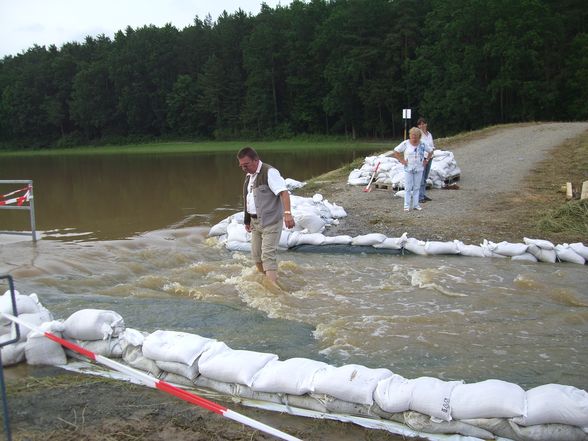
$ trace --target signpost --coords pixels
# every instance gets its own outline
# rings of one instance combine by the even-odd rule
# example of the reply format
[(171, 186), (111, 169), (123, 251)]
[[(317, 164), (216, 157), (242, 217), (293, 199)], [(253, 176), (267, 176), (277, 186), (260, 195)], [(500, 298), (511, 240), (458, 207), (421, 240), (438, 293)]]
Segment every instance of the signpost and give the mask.
[(404, 129), (404, 138), (406, 141), (407, 137), (407, 128), (408, 122), (411, 118), (411, 109), (403, 109)]

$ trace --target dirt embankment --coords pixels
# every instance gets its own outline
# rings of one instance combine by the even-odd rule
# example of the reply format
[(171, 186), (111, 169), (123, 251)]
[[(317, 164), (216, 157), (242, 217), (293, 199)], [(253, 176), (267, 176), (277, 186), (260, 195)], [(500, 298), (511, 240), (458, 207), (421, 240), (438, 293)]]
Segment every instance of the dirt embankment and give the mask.
[(542, 230), (537, 223), (547, 210), (561, 206), (565, 201), (565, 193), (561, 193), (561, 187), (570, 180), (578, 187), (581, 181), (588, 179), (588, 159), (583, 170), (576, 153), (585, 141), (588, 123), (538, 123), (534, 124), (499, 126), (456, 137), (436, 140), (436, 147), (453, 152), (461, 173), (457, 190), (433, 189), (426, 194), (434, 200), (423, 205), (423, 211), (403, 212), (403, 198), (394, 197), (394, 191), (377, 189), (367, 193), (360, 187), (347, 185), (348, 171), (337, 171), (314, 179), (305, 194), (320, 193), (328, 200), (344, 207), (348, 214), (337, 226), (329, 228), (327, 235), (381, 233), (396, 238), (406, 231), (408, 236), (424, 240), (461, 240), (467, 244), (479, 244), (485, 239), (495, 242), (522, 242), (524, 237), (542, 238), (559, 243), (587, 240), (572, 231), (554, 233)]

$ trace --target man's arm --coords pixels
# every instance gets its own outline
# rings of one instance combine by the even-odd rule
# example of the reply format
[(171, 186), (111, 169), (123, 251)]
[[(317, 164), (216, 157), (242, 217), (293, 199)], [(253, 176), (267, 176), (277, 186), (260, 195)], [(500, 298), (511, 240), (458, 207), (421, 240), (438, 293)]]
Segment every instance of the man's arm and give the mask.
[(289, 194), (288, 190), (284, 190), (278, 194), (281, 199), (284, 210), (284, 222), (287, 228), (294, 228), (295, 222), (291, 212), (291, 206)]

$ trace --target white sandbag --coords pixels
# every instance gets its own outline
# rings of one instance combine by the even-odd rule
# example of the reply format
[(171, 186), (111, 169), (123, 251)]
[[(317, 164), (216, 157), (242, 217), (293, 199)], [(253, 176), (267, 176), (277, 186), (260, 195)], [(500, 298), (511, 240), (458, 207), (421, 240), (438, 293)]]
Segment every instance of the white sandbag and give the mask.
[(291, 191), (297, 189), (301, 188), (307, 183), (295, 180), (291, 178), (286, 178), (284, 179), (287, 189)]
[(569, 245), (567, 246), (561, 245), (557, 245), (555, 248), (557, 258), (561, 261), (585, 265), (585, 261), (584, 257), (574, 251)]
[(393, 375), (391, 371), (385, 368), (373, 369), (354, 364), (351, 364), (336, 368), (331, 366), (326, 369), (321, 371), (316, 375), (314, 387), (315, 393), (326, 394), (342, 400), (360, 404), (373, 404), (373, 393), (377, 386), (379, 381)]
[[(15, 289), (15, 301), (18, 315), (25, 314), (35, 313), (39, 312), (40, 306), (36, 294), (31, 294), (30, 296), (22, 295), (17, 291)], [(7, 290), (0, 298), (0, 313), (13, 314), (13, 310), (12, 299), (10, 290)], [(0, 324), (5, 325), (12, 322), (0, 314)]]
[(294, 218), (295, 218), (296, 225), (300, 228), (307, 230), (310, 233), (319, 233), (324, 231), (326, 223), (319, 215), (310, 213), (303, 213), (301, 214), (295, 214)]
[[(19, 319), (32, 326), (37, 327), (43, 323), (52, 321), (53, 317), (47, 309), (42, 307), (39, 312), (19, 314)], [(19, 325), (19, 341), (26, 341), (28, 335), (31, 331), (28, 327), (23, 325)], [(11, 338), (16, 338), (16, 324), (14, 321), (11, 326)]]
[(515, 423), (525, 426), (556, 423), (565, 424), (581, 427), (588, 427), (588, 393), (584, 390), (569, 386), (557, 384), (546, 384), (526, 391), (527, 405), (527, 416), (514, 418)]
[(414, 254), (421, 255), (427, 255), (425, 248), (426, 242), (413, 238), (407, 238), (405, 245), (404, 243), (404, 248)]
[(466, 245), (461, 241), (455, 240), (456, 245), (460, 255), (472, 257), (485, 257), (484, 251), (482, 247), (477, 245)]
[(536, 257), (533, 255), (527, 252), (520, 255), (514, 256), (511, 258), (512, 260), (521, 261), (536, 262), (538, 261)]
[(249, 242), (232, 241), (228, 241), (225, 246), (227, 250), (235, 252), (250, 252), (251, 250), (251, 243)]
[(378, 244), (372, 245), (376, 248), (387, 249), (402, 249), (407, 241), (407, 234), (405, 231), (401, 237), (395, 238), (387, 238), (382, 242)]
[(393, 374), (393, 375), (385, 379), (379, 381), (373, 395), (376, 403), (381, 409), (387, 412), (392, 413), (404, 412), (409, 410), (413, 391), (415, 383), (397, 374)]
[(511, 243), (504, 241), (494, 244), (490, 243), (494, 246), (490, 249), (495, 253), (510, 257), (523, 254), (527, 251), (528, 245), (521, 243)]
[(405, 190), (400, 190), (396, 192), (395, 192), (394, 196), (400, 198), (404, 198), (405, 194)]
[(155, 361), (148, 358), (144, 356), (141, 346), (136, 346), (131, 344), (123, 345), (123, 351), (122, 358), (125, 363), (132, 367), (146, 372), (155, 377), (159, 377), (161, 373), (161, 369), (157, 366)]
[(116, 337), (125, 329), (124, 321), (121, 315), (114, 311), (93, 309), (84, 309), (76, 312), (69, 316), (64, 322), (62, 331), (65, 338), (77, 340), (99, 340), (111, 337)]
[(232, 350), (225, 344), (221, 342), (217, 342), (210, 345), (202, 354), (198, 361), (198, 367), (201, 374), (213, 380), (230, 383), (237, 383), (251, 386), (255, 374), (271, 361), (277, 360), (278, 356), (274, 354), (257, 352), (244, 350)]
[(299, 234), (297, 244), (300, 245), (305, 245), (303, 244), (312, 245), (322, 245), (325, 241), (325, 237), (323, 234), (319, 233), (311, 233), (307, 234)]
[(495, 437), (492, 432), (459, 421), (453, 420), (450, 422), (445, 421), (437, 422), (428, 415), (413, 411), (403, 412), (403, 422), (410, 428), (415, 431), (428, 433), (459, 434), (468, 437), (474, 437), (475, 439), (486, 440), (494, 439)]
[(25, 360), (25, 350), (26, 342), (22, 341), (5, 346), (0, 349), (1, 353), (2, 363), (3, 366), (9, 366), (17, 364)]
[[(73, 344), (74, 343), (86, 349), (95, 354), (103, 356), (109, 358), (121, 358), (123, 353), (122, 347), (118, 338), (110, 338), (105, 340), (90, 340), (86, 341), (80, 340), (73, 340)], [(67, 339), (71, 341), (71, 339)]]
[(445, 381), (431, 377), (421, 377), (410, 381), (414, 383), (410, 405), (410, 409), (444, 421), (449, 421), (452, 419), (451, 414), (451, 395), (454, 388), (464, 382), (462, 381)]
[(288, 242), (290, 234), (292, 234), (291, 230), (283, 229), (281, 233), (279, 242), (278, 246), (279, 248), (284, 250), (288, 249)]
[(552, 242), (546, 240), (538, 239), (533, 239), (524, 237), (524, 243), (528, 245), (535, 245), (539, 247), (540, 248), (547, 250), (552, 250), (556, 247), (555, 246)]
[(45, 336), (44, 332), (52, 332), (58, 337), (62, 337), (60, 333), (51, 331), (51, 323), (44, 323), (38, 326), (39, 330), (43, 332), (32, 331), (28, 335), (25, 347), (25, 357), (28, 365), (62, 365), (67, 364), (67, 359), (64, 348), (61, 344), (50, 339)]
[(230, 217), (224, 219), (210, 228), (208, 235), (209, 237), (220, 236), (224, 234), (227, 234), (227, 227), (230, 222)]
[(451, 414), (454, 419), (489, 418), (508, 418), (526, 415), (527, 409), (525, 391), (518, 385), (500, 380), (492, 379), (476, 383), (459, 385), (454, 388), (451, 397)]
[(351, 244), (351, 243), (353, 239), (351, 236), (347, 235), (339, 235), (337, 236), (325, 236), (325, 241), (324, 239), (323, 245), (347, 245)]
[(280, 393), (286, 393), (294, 395), (301, 395), (314, 391), (313, 384), (315, 375), (318, 371), (326, 369), (329, 365), (325, 363), (303, 358), (293, 358), (284, 361), (276, 360), (270, 362), (257, 372), (253, 379), (251, 387), (254, 391)]
[(175, 374), (185, 378), (193, 382), (199, 374), (198, 366), (196, 362), (192, 365), (188, 365), (184, 363), (175, 362), (167, 361), (155, 361), (158, 368), (165, 372)]
[(588, 247), (583, 244), (584, 243), (578, 242), (577, 243), (573, 243), (568, 245), (578, 254), (585, 258), (584, 259), (588, 260)]
[(325, 205), (329, 210), (332, 218), (337, 219), (342, 218), (347, 216), (347, 213), (345, 209), (335, 203), (331, 203), (325, 199), (324, 203)]
[(377, 233), (372, 233), (364, 235), (360, 235), (353, 238), (351, 244), (355, 246), (372, 246), (383, 242), (386, 238), (385, 234)]
[(244, 224), (235, 222), (236, 221), (231, 221), (227, 226), (227, 242), (249, 242), (251, 239), (251, 234), (246, 231)]
[(200, 355), (208, 348), (216, 342), (215, 340), (188, 333), (162, 330), (157, 330), (145, 338), (142, 349), (145, 356), (155, 361), (167, 361), (184, 363), (191, 366)]
[(443, 255), (448, 254), (450, 255), (455, 254), (459, 254), (459, 250), (457, 246), (454, 241), (448, 241), (444, 242), (438, 241), (427, 241), (424, 248), (425, 252), (429, 255)]
[(539, 261), (551, 263), (556, 263), (556, 252), (554, 248), (552, 249), (543, 248), (535, 244), (530, 244), (528, 247), (528, 252), (537, 258), (538, 262)]

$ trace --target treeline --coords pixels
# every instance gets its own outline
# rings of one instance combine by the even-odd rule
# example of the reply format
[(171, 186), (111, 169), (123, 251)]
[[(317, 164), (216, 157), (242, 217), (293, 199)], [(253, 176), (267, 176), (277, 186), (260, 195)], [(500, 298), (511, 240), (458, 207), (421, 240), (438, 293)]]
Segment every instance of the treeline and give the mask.
[(195, 17), (193, 25), (178, 31), (174, 26), (130, 28), (117, 32), (112, 40), (105, 36), (87, 37), (83, 43), (70, 42), (59, 48), (34, 46), (25, 52), (0, 60), (0, 146), (4, 148), (78, 145), (95, 142), (116, 142), (162, 138), (191, 139), (279, 138), (300, 135), (345, 135), (351, 137), (399, 137), (403, 132), (402, 108), (412, 108), (413, 116), (426, 115), (437, 136), (497, 123), (537, 120), (575, 120), (588, 119), (588, 10), (582, 0), (312, 0), (305, 2), (295, 0), (288, 6), (272, 8), (264, 5), (256, 16), (239, 11), (203, 20)]

